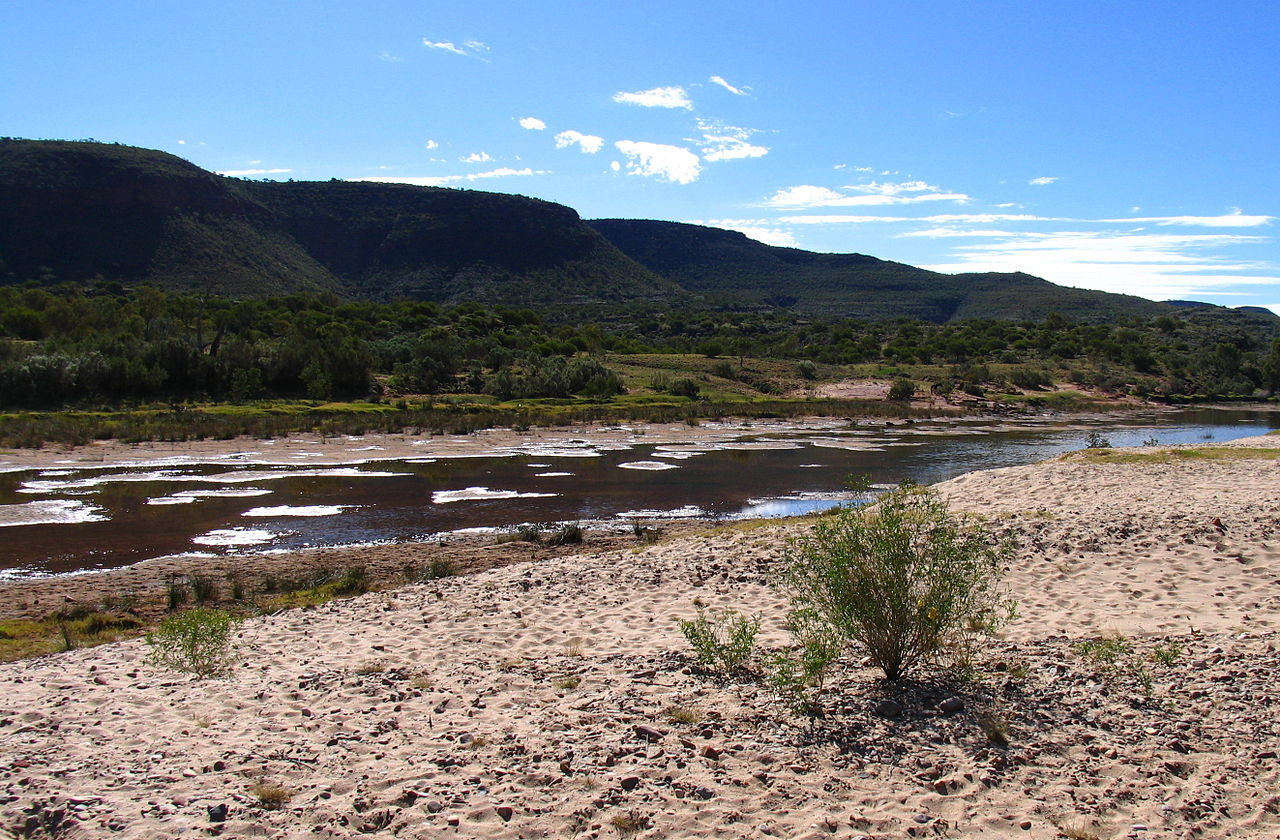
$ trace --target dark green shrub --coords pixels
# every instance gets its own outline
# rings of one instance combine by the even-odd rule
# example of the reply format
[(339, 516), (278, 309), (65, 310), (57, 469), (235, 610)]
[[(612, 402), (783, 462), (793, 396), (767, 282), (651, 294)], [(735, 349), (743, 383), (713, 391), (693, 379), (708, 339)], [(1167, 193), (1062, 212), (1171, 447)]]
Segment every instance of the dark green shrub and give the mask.
[(827, 626), (832, 634), (865, 646), (872, 662), (891, 679), (898, 679), (918, 664), (935, 659), (944, 649), (970, 641), (975, 633), (992, 629), (1012, 615), (1012, 604), (1000, 582), (1009, 547), (996, 544), (992, 536), (976, 522), (952, 514), (935, 491), (912, 486), (889, 492), (873, 507), (839, 510), (793, 546), (781, 583), (794, 605), (793, 621)]
[(915, 395), (916, 391), (916, 387), (914, 383), (907, 379), (897, 379), (891, 386), (888, 395), (889, 401), (902, 402), (906, 402), (911, 400)]

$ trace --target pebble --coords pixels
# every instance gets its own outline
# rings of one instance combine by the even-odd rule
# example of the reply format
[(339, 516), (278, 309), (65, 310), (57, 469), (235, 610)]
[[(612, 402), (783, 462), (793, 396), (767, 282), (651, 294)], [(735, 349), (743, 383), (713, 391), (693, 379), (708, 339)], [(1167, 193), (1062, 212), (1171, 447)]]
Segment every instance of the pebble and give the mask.
[(895, 700), (891, 699), (886, 699), (878, 702), (874, 708), (875, 714), (887, 718), (895, 718), (901, 715), (904, 710), (902, 704)]
[(939, 710), (946, 714), (954, 714), (965, 710), (965, 703), (961, 698), (953, 696), (945, 699), (938, 706)]

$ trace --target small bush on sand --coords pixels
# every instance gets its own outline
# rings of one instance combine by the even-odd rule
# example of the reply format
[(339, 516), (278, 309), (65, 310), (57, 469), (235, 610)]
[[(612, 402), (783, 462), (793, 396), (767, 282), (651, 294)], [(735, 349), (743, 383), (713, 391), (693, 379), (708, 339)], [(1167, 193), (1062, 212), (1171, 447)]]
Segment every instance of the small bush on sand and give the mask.
[(547, 546), (560, 546), (572, 544), (581, 544), (584, 540), (584, 535), (581, 526), (575, 522), (565, 524), (550, 534), (546, 540)]
[(693, 648), (698, 661), (705, 666), (727, 672), (736, 670), (744, 665), (752, 655), (760, 623), (758, 618), (745, 616), (731, 609), (717, 614), (707, 612), (699, 605), (695, 619), (677, 619), (681, 631)]
[(908, 485), (885, 495), (876, 505), (858, 509), (842, 509), (815, 527), (811, 535), (794, 543), (780, 584), (794, 602), (793, 622), (825, 625), (833, 636), (860, 643), (889, 679), (899, 679), (917, 665), (935, 659), (953, 644), (962, 647), (979, 633), (992, 630), (1013, 615), (1013, 602), (1007, 599), (1001, 579), (1009, 548), (1000, 544), (977, 522), (952, 514), (937, 493), (929, 489)]
[(155, 631), (145, 636), (150, 649), (149, 661), (154, 665), (193, 673), (202, 678), (221, 675), (231, 668), (234, 653), (232, 639), (236, 618), (225, 610), (196, 608), (165, 618)]
[(773, 654), (767, 662), (766, 677), (771, 686), (792, 709), (802, 714), (816, 716), (821, 714), (816, 695), (821, 689), (828, 669), (841, 653), (843, 640), (833, 627), (812, 610), (796, 610), (789, 617), (788, 628), (798, 643), (793, 649)]

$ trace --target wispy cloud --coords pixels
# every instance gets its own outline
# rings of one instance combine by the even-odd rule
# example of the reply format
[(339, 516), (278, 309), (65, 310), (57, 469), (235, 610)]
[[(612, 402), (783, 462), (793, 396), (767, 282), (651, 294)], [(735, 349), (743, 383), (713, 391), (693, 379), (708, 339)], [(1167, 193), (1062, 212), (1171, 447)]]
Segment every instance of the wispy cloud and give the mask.
[(482, 152), (474, 152), (459, 158), (460, 161), (466, 163), (481, 163), (490, 162), (494, 159), (486, 152), (480, 151)]
[(602, 137), (582, 133), (575, 130), (567, 130), (556, 134), (554, 139), (556, 148), (569, 148), (577, 145), (584, 154), (597, 154), (603, 146), (604, 141)]
[(381, 51), (377, 56), (380, 61), (391, 63), (400, 63), (404, 61), (404, 58), (386, 51)]
[(1043, 233), (985, 232), (997, 241), (960, 246), (955, 251), (956, 262), (923, 266), (942, 272), (1020, 271), (1040, 276), (1058, 284), (1137, 295), (1158, 299), (1230, 294), (1229, 288), (1280, 282), (1280, 277), (1239, 272), (1275, 271), (1269, 264), (1228, 259), (1213, 254), (1218, 249), (1267, 241), (1267, 237), (1232, 234), (1162, 234), (1138, 232), (1060, 231)]
[(617, 92), (612, 98), (614, 102), (649, 107), (692, 110), (693, 106), (692, 102), (684, 88), (679, 86), (670, 86), (635, 92)]
[(1174, 216), (1152, 217), (1132, 217), (1125, 219), (1103, 219), (1098, 221), (1110, 223), (1148, 223), (1165, 226), (1242, 227), (1255, 227), (1267, 225), (1277, 217), (1266, 215), (1246, 215), (1237, 209), (1232, 213), (1215, 216)]
[(984, 224), (1004, 222), (1060, 221), (1052, 218), (1025, 214), (941, 214), (925, 216), (911, 216), (823, 214), (819, 215), (796, 215), (779, 217), (776, 221), (789, 224), (815, 225), (880, 223), (914, 223), (951, 224), (955, 223)]
[(489, 47), (482, 42), (475, 40), (469, 40), (459, 44), (449, 41), (433, 41), (423, 38), (422, 43), (425, 47), (462, 56), (484, 58), (483, 54), (489, 52)]
[[(966, 202), (970, 196), (960, 193), (929, 192), (917, 195), (904, 195), (882, 192), (858, 195), (849, 195), (825, 187), (810, 185), (800, 185), (779, 190), (765, 201), (766, 206), (789, 208), (897, 205), (936, 201)], [(926, 185), (925, 189), (937, 189)]]
[(346, 180), (356, 182), (396, 183), (423, 186), (443, 186), (449, 184), (505, 177), (521, 177), (552, 174), (547, 170), (535, 170), (528, 168), (518, 170), (506, 167), (488, 171), (458, 175), (434, 176), (376, 176), (352, 178)]
[(519, 119), (519, 124), (523, 129), (540, 131), (545, 130), (546, 124), (543, 120), (530, 116)]
[(756, 131), (723, 124), (717, 121), (699, 120), (698, 127), (702, 135), (700, 151), (704, 160), (710, 162), (761, 157), (769, 153), (769, 148), (750, 143), (749, 139)]
[(750, 88), (738, 87), (731, 84), (722, 77), (718, 75), (714, 75), (710, 77), (709, 81), (723, 88), (733, 94), (739, 96), (745, 96), (749, 94)]
[(1061, 178), (1058, 176), (1042, 176), (1033, 178), (1028, 181), (1028, 185), (1040, 186), (1053, 184)]
[(926, 192), (935, 194), (940, 192), (940, 188), (919, 180), (894, 183), (890, 182), (879, 182), (873, 181), (867, 184), (855, 185), (847, 185), (846, 189), (868, 194), (890, 196), (899, 195), (903, 193), (913, 193)]
[(219, 171), (217, 174), (230, 177), (242, 177), (281, 174), (292, 172), (294, 170), (287, 168), (274, 168), (268, 169), (254, 168), (248, 169)]
[(659, 179), (675, 183), (687, 184), (697, 180), (701, 170), (701, 163), (698, 155), (682, 147), (639, 141), (622, 140), (615, 143), (615, 147), (627, 158), (626, 167), (629, 174), (658, 177)]

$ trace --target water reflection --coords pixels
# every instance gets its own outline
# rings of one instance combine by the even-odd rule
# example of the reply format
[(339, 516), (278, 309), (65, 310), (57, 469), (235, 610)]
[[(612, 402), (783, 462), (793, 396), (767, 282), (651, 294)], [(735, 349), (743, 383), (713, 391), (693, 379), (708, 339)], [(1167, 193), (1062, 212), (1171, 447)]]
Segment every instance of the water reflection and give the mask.
[[(890, 427), (800, 430), (719, 444), (599, 446), (575, 443), (525, 446), (488, 457), (425, 457), (342, 467), (264, 467), (250, 462), (189, 466), (16, 471), (0, 474), (0, 521), (39, 522), (32, 512), (48, 514), (42, 523), (0, 527), (0, 570), (16, 573), (49, 573), (128, 564), (146, 558), (192, 550), (221, 552), (418, 539), (454, 530), (569, 520), (624, 523), (636, 518), (691, 517), (746, 518), (793, 515), (827, 509), (851, 498), (840, 490), (849, 474), (866, 474), (875, 484), (892, 485), (907, 479), (930, 484), (970, 471), (1029, 463), (1083, 447), (1092, 431), (1116, 446), (1136, 446), (1154, 438), (1163, 444), (1223, 441), (1280, 427), (1280, 414), (1261, 412), (1201, 410), (1072, 425), (1026, 422), (1000, 427), (984, 422), (903, 424)], [(95, 513), (68, 519), (68, 510)]]

